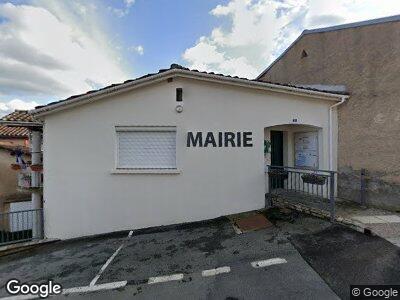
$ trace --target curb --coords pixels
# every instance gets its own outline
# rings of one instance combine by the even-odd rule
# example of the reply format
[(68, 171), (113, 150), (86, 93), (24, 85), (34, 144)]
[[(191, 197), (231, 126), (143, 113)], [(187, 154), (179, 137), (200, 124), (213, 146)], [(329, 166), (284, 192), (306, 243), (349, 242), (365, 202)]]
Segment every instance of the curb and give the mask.
[[(282, 200), (274, 199), (274, 205), (287, 208), (310, 215), (323, 219), (330, 220), (330, 213), (316, 208), (311, 208), (301, 204), (295, 204)], [(367, 234), (374, 235), (372, 231), (368, 228), (364, 226), (360, 223), (344, 217), (339, 216), (335, 216), (335, 222), (350, 228), (359, 232)]]
[(0, 247), (0, 257), (12, 254), (23, 251), (28, 250), (37, 246), (40, 246), (46, 244), (52, 243), (60, 240), (58, 239), (42, 239), (44, 240), (31, 241), (20, 243), (11, 244), (3, 246)]

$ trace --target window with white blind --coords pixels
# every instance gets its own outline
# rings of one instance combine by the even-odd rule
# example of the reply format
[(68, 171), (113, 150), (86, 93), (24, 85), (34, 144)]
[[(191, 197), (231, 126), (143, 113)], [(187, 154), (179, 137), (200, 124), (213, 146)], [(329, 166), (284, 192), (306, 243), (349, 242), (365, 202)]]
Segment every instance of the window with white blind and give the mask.
[(176, 169), (176, 127), (171, 127), (117, 127), (117, 169)]

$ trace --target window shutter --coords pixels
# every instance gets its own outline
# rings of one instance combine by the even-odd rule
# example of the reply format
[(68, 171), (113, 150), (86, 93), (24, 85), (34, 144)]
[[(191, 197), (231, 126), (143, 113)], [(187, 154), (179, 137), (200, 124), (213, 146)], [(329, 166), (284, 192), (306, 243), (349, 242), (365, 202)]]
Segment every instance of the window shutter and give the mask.
[(118, 140), (118, 168), (152, 169), (176, 169), (176, 131), (139, 131), (123, 131), (117, 132)]

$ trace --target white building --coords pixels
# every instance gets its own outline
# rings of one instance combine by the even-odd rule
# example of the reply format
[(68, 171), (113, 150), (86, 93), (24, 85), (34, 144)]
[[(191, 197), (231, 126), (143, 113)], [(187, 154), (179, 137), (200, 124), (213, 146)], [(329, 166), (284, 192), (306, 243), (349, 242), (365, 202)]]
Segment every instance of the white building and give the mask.
[(301, 139), (296, 132), (311, 136), (317, 146), (312, 151), (313, 159), (305, 160), (320, 169), (336, 169), (337, 128), (336, 105), (345, 99), (345, 95), (302, 88), (268, 83), (188, 70), (173, 64), (171, 69), (50, 104), (36, 109), (33, 114), (44, 121), (43, 141), (44, 159), (44, 204), (45, 236), (49, 238), (71, 238), (115, 231), (141, 228), (207, 219), (229, 214), (263, 208), (265, 204), (265, 165), (269, 158), (263, 151), (264, 141), (269, 139), (271, 130), (281, 132), (283, 164), (294, 166), (296, 162), (296, 140)]

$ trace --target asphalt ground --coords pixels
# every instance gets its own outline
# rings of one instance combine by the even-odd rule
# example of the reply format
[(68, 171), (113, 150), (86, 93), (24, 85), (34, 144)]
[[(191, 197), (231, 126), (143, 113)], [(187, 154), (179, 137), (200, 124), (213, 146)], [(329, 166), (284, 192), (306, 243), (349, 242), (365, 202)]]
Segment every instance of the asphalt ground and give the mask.
[(153, 285), (144, 284), (140, 285), (129, 285), (122, 289), (112, 290), (87, 294), (57, 297), (61, 299), (88, 299), (88, 297), (95, 299), (215, 299), (328, 299), (339, 299), (325, 283), (309, 266), (305, 265), (303, 259), (297, 254), (287, 255), (287, 264), (276, 265), (260, 269), (255, 269), (245, 262), (240, 262), (235, 264), (231, 264), (231, 271), (230, 273), (207, 277), (202, 277), (200, 273), (189, 274), (187, 278), (182, 281), (178, 281), (157, 284)]
[(161, 276), (167, 274), (181, 273), (188, 274), (207, 269), (223, 266), (242, 261), (247, 262), (262, 259), (289, 255), (297, 252), (286, 238), (279, 236), (279, 231), (273, 228), (251, 232), (240, 235), (236, 234), (230, 222), (223, 218), (209, 222), (202, 223), (187, 228), (134, 236), (129, 240), (98, 282), (102, 283), (125, 280), (133, 282), (138, 282), (153, 276)]
[(289, 239), (303, 257), (314, 269), (342, 299), (350, 299), (350, 285), (400, 285), (400, 248), (377, 236), (369, 236), (342, 226), (333, 225), (317, 233), (292, 235)]
[(98, 238), (64, 242), (60, 242), (52, 244), (40, 246), (32, 250), (26, 251), (11, 255), (0, 257), (0, 297), (8, 296), (5, 290), (5, 286), (8, 280), (12, 278), (16, 278), (25, 283), (40, 283), (45, 282), (51, 279), (59, 283), (64, 287), (73, 287), (77, 285), (87, 285), (96, 274), (104, 263), (116, 250), (127, 234), (123, 234), (105, 238)]
[[(135, 231), (128, 238), (128, 232), (45, 245), (32, 250), (0, 258), (0, 296), (8, 296), (4, 287), (9, 278), (17, 278), (23, 282), (36, 283), (44, 282), (50, 279), (62, 285), (65, 290), (78, 287), (98, 287), (123, 281), (124, 287), (111, 290), (75, 293), (55, 298), (84, 299), (158, 299), (314, 299), (337, 299), (336, 293), (345, 299), (349, 294), (349, 285), (361, 283), (357, 278), (364, 278), (357, 269), (366, 262), (375, 261), (366, 269), (368, 281), (375, 284), (400, 282), (398, 268), (392, 265), (398, 264), (399, 255), (398, 248), (379, 238), (367, 236), (343, 227), (316, 218), (295, 214), (282, 217), (278, 214), (270, 214), (269, 218), (276, 223), (274, 227), (238, 235), (227, 218), (221, 218), (209, 221)], [(150, 277), (168, 276), (175, 274), (182, 274), (180, 280), (151, 284), (147, 284)], [(252, 262), (278, 258), (286, 262), (261, 268), (253, 268)], [(207, 277), (202, 276), (202, 271), (220, 267), (229, 267), (229, 272)], [(360, 257), (359, 261), (353, 257)]]
[[(140, 287), (145, 292), (137, 293), (137, 297), (151, 298), (158, 293), (165, 296), (166, 290), (174, 299), (182, 299), (185, 292), (195, 299), (219, 299), (226, 290), (226, 297), (252, 298), (256, 299), (269, 292), (279, 298), (284, 293), (288, 295), (316, 295), (330, 298), (335, 297), (331, 290), (303, 259), (287, 239), (289, 233), (282, 231), (280, 227), (273, 227), (240, 235), (236, 234), (229, 220), (224, 217), (209, 221), (136, 231), (128, 238), (126, 232), (115, 235), (61, 242), (49, 245), (45, 245), (29, 251), (0, 258), (0, 296), (8, 296), (5, 290), (5, 283), (12, 278), (16, 278), (25, 283), (41, 283), (51, 279), (60, 284), (66, 289), (90, 285), (100, 270), (115, 252), (120, 248), (117, 254), (100, 275), (95, 284), (99, 284), (122, 281), (127, 281), (127, 285), (123, 290), (131, 297), (130, 290)], [(312, 228), (319, 230), (330, 224), (316, 219), (307, 218), (298, 220), (298, 226), (290, 226), (305, 233)], [(147, 285), (149, 277), (164, 276), (181, 272), (185, 278), (179, 282), (175, 282)], [(284, 258), (288, 263), (261, 269), (253, 269), (250, 262), (272, 258)], [(201, 276), (203, 270), (227, 266), (232, 270), (226, 274), (221, 274), (208, 278)], [(80, 296), (101, 297), (103, 292), (99, 292)], [(123, 291), (119, 296), (124, 297)], [(68, 295), (74, 297), (80, 295)]]

